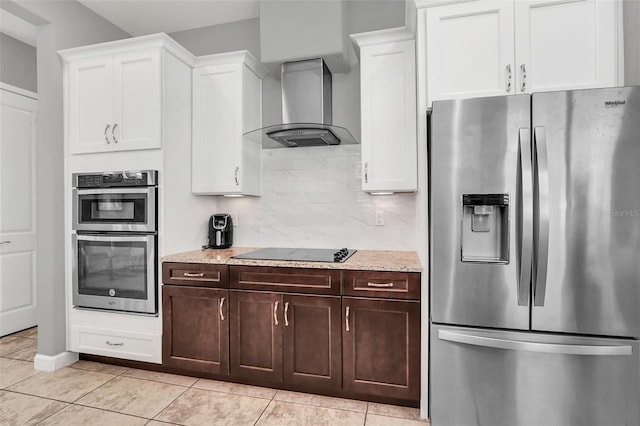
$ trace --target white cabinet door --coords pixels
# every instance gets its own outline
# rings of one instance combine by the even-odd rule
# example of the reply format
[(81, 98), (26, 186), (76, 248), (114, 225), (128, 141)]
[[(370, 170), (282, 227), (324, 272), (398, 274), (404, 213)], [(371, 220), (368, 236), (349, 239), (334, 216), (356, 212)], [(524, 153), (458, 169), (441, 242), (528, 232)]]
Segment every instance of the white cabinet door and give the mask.
[(37, 102), (33, 99), (4, 90), (0, 90), (0, 266), (0, 336), (31, 327), (37, 324), (36, 287), (36, 226), (35, 222), (36, 200), (35, 188), (36, 182), (35, 158), (36, 140), (35, 136), (36, 108)]
[(493, 96), (514, 93), (514, 82), (513, 57), (514, 53), (513, 22), (513, 1), (475, 1), (429, 8), (426, 11), (426, 51), (428, 104), (434, 100)]
[(609, 0), (529, 0), (515, 2), (515, 50), (517, 73), (517, 92), (526, 92), (615, 86), (617, 82), (618, 49), (617, 42), (617, 19), (616, 2)]
[(360, 55), (361, 69), (361, 108), (362, 130), (362, 189), (367, 192), (388, 191), (417, 191), (416, 124), (415, 42), (410, 40), (362, 47)]
[(113, 149), (122, 150), (161, 148), (161, 67), (160, 52), (157, 48), (113, 55), (114, 91), (112, 134), (114, 145)]
[(101, 152), (110, 150), (113, 142), (111, 132), (113, 124), (112, 119), (112, 95), (113, 91), (112, 68), (112, 55), (108, 55), (72, 62), (68, 68), (68, 76), (67, 111), (69, 115), (68, 130), (69, 145), (71, 153)]
[(243, 181), (242, 164), (242, 136), (243, 132), (242, 103), (243, 98), (242, 70), (244, 66), (240, 63), (208, 66), (193, 70), (193, 99), (192, 192), (198, 194), (241, 194)]

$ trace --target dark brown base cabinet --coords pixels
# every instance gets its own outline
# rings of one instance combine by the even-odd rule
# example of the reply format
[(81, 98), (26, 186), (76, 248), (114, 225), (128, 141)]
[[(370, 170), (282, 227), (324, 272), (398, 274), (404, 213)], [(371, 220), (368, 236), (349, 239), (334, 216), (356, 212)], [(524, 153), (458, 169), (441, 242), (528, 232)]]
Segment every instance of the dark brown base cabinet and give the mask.
[(415, 301), (378, 300), (372, 299), (344, 297), (342, 302), (344, 325), (342, 334), (343, 344), (343, 386), (345, 390), (361, 394), (384, 396), (392, 395), (397, 398), (411, 400), (419, 400), (420, 382), (420, 303)]
[(229, 368), (229, 332), (227, 308), (224, 301), (228, 301), (228, 289), (203, 288), (165, 285), (163, 289), (163, 365), (181, 369), (218, 374), (228, 374)]
[(230, 333), (231, 375), (263, 382), (284, 383), (313, 391), (339, 389), (341, 382), (340, 297), (296, 295), (278, 293), (230, 290)]
[(225, 374), (232, 380), (307, 392), (374, 400), (415, 405), (419, 399), (420, 375), (420, 273), (381, 272), (191, 264), (164, 263), (163, 271), (163, 366), (179, 370), (208, 373), (223, 380)]

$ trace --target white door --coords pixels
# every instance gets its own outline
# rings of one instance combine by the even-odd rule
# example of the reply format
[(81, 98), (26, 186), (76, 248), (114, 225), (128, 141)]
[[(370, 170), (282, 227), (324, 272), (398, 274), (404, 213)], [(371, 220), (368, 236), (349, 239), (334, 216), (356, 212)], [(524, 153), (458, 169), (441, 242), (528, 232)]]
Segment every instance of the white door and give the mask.
[(492, 96), (514, 93), (514, 72), (513, 1), (475, 1), (428, 8), (426, 12), (426, 49), (428, 104), (434, 100)]
[(161, 148), (161, 74), (160, 49), (149, 49), (146, 50), (113, 55), (114, 100), (113, 105), (113, 121), (112, 125), (113, 149), (122, 150)]
[(617, 85), (618, 60), (616, 3), (609, 0), (529, 0), (515, 2), (515, 52), (517, 72), (517, 93), (550, 90), (563, 90), (613, 86)]
[(113, 93), (112, 76), (112, 55), (74, 61), (68, 65), (66, 103), (65, 107), (69, 116), (68, 138), (71, 153), (81, 153), (109, 151), (113, 142), (112, 128), (113, 124), (112, 115)]
[(243, 131), (242, 124), (242, 64), (226, 64), (193, 69), (193, 97), (192, 192), (203, 194), (227, 194), (242, 193), (242, 141), (240, 137)]
[(0, 93), (0, 263), (0, 336), (35, 326), (37, 322), (36, 299), (36, 234), (35, 213), (36, 209), (35, 132), (37, 102), (32, 98), (24, 96), (2, 89)]
[(410, 40), (365, 47), (361, 48), (362, 161), (363, 161), (362, 191), (415, 191), (417, 187), (416, 124), (415, 41)]

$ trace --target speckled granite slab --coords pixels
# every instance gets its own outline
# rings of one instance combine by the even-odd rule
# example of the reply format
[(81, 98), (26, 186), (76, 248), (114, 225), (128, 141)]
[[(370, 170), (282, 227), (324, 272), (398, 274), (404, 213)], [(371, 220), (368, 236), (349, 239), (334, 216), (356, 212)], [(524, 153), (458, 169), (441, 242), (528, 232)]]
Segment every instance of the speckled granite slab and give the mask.
[(162, 262), (204, 263), (249, 266), (284, 267), (328, 269), (355, 270), (391, 271), (402, 272), (422, 272), (422, 267), (416, 251), (393, 251), (359, 250), (344, 263), (322, 262), (310, 262), (240, 259), (234, 259), (232, 256), (249, 252), (258, 248), (234, 247), (233, 248), (217, 250), (211, 249), (196, 250), (168, 255), (161, 258)]

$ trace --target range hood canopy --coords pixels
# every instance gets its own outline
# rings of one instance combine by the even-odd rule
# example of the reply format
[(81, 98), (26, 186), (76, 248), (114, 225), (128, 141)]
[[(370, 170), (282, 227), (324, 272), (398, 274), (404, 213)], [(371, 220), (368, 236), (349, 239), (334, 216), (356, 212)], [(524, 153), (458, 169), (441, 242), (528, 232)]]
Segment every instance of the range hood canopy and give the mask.
[(322, 57), (314, 59), (283, 63), (281, 67), (282, 97), (282, 124), (273, 125), (245, 133), (244, 137), (252, 141), (260, 142), (264, 149), (291, 147), (323, 146), (358, 143), (346, 128), (332, 125), (332, 76)]

